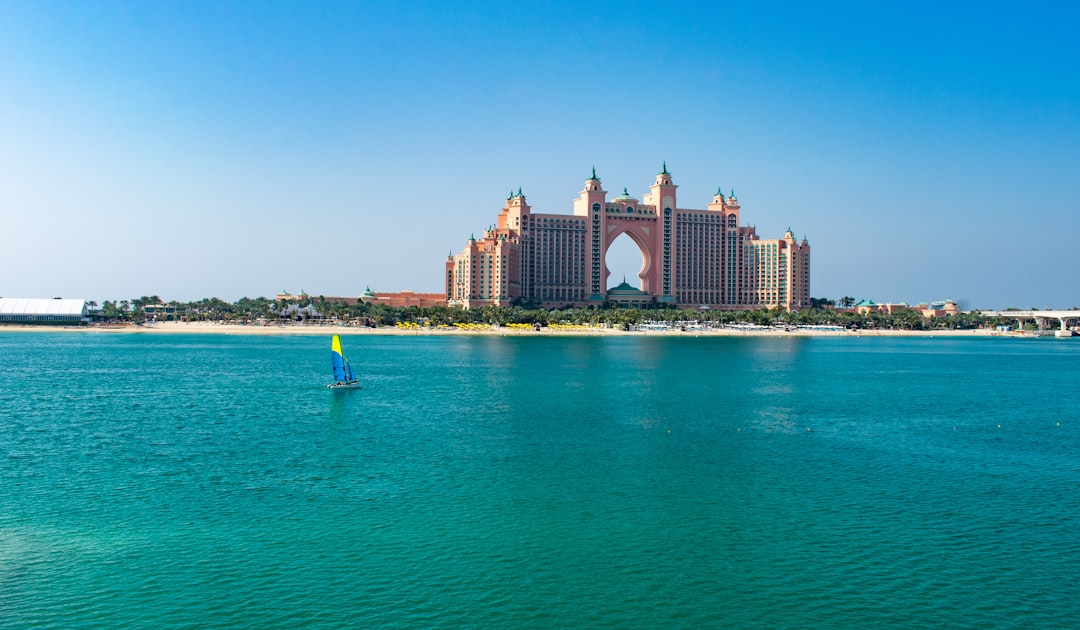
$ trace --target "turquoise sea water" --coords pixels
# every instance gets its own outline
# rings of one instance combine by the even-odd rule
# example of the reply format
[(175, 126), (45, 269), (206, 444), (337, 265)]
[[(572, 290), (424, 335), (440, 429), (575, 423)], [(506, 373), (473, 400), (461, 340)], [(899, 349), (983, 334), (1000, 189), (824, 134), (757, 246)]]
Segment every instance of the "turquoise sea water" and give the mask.
[(346, 336), (343, 343), (365, 386), (357, 391), (329, 392), (329, 338), (0, 332), (0, 628), (440, 627), (514, 628), (673, 627), (1076, 627), (1080, 607), (1080, 340), (895, 338), (447, 337)]

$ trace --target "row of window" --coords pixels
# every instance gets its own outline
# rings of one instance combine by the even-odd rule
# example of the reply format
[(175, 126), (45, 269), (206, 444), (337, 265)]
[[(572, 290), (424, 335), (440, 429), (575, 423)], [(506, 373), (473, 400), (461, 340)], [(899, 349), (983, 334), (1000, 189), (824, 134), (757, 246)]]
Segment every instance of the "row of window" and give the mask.
[[(757, 281), (752, 283), (766, 290), (784, 282), (775, 275), (786, 275), (786, 255), (778, 254), (775, 248), (755, 247), (748, 252), (745, 266), (736, 266), (736, 252), (729, 250), (727, 265), (721, 265), (715, 256), (686, 258), (692, 249), (684, 241), (677, 249), (680, 256), (676, 267), (679, 288), (701, 289), (724, 292), (730, 297), (741, 289), (735, 281), (740, 278), (749, 286), (751, 277)], [(526, 288), (533, 285), (548, 286), (555, 284), (583, 286), (586, 263), (583, 258), (583, 248), (575, 242), (572, 247), (556, 249), (553, 243), (549, 249), (546, 242), (537, 248), (536, 256), (527, 256), (531, 248), (523, 244), (521, 251), (525, 254), (529, 264), (523, 266)], [(448, 273), (448, 285), (465, 284), (467, 280), (489, 286), (497, 278), (504, 286), (507, 281), (507, 257), (504, 253), (497, 271), (495, 268), (496, 256), (469, 256)], [(595, 293), (601, 282), (599, 234), (597, 230), (593, 235), (594, 244), (591, 250), (590, 280)], [(665, 242), (664, 270), (663, 282), (669, 295), (672, 278), (671, 243)], [(805, 275), (809, 276), (809, 257), (804, 255), (801, 261)], [(808, 276), (799, 282), (800, 286), (808, 288)], [(564, 261), (560, 253), (565, 253), (570, 260)], [(542, 272), (538, 279), (536, 271), (538, 266)]]
[(38, 314), (0, 314), (0, 322), (79, 322), (83, 320), (81, 314), (73, 315)]

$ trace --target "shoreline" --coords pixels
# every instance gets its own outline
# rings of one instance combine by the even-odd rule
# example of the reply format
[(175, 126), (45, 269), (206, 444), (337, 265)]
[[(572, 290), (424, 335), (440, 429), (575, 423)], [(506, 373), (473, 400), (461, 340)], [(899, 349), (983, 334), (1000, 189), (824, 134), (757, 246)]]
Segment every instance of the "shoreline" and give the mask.
[(473, 325), (468, 328), (386, 327), (373, 328), (325, 325), (272, 325), (268, 326), (212, 323), (208, 322), (159, 322), (147, 324), (122, 324), (79, 326), (21, 325), (0, 325), (0, 332), (75, 332), (97, 334), (121, 333), (136, 334), (213, 334), (275, 336), (280, 335), (332, 335), (449, 336), (652, 336), (675, 337), (731, 336), (738, 337), (1015, 337), (1033, 338), (1037, 335), (1030, 333), (1003, 332), (987, 329), (959, 330), (840, 330), (784, 330), (772, 328), (756, 329), (711, 329), (626, 331), (610, 328), (575, 326), (545, 327), (538, 331), (531, 328), (505, 327), (492, 328), (486, 325)]

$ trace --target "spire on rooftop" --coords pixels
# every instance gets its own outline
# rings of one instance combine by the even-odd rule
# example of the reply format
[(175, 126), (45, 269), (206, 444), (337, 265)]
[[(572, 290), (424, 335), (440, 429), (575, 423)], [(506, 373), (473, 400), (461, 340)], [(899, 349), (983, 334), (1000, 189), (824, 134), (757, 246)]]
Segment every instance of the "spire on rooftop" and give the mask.
[(663, 175), (669, 175), (671, 174), (667, 171), (666, 164), (666, 160), (664, 160), (663, 163), (663, 168), (660, 174)]

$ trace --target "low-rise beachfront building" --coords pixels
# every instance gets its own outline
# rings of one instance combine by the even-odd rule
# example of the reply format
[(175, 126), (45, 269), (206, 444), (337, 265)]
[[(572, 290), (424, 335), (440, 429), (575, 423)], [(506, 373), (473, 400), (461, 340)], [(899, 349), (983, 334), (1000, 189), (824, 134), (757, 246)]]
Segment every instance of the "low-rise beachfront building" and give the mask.
[(46, 299), (24, 298), (0, 298), (0, 323), (28, 325), (81, 325), (89, 322), (87, 301), (79, 299), (64, 299), (60, 298)]
[(628, 296), (622, 286), (608, 289), (607, 249), (624, 234), (639, 248), (643, 261), (638, 277), (641, 295), (629, 300), (648, 305), (660, 304), (688, 308), (739, 310), (765, 308), (796, 310), (810, 307), (810, 245), (805, 238), (798, 242), (790, 229), (778, 240), (761, 240), (754, 227), (741, 225), (741, 209), (733, 190), (728, 196), (719, 189), (705, 209), (678, 208), (672, 175), (664, 167), (641, 201), (625, 191), (610, 200), (594, 170), (573, 205), (572, 215), (534, 213), (520, 189), (506, 200), (496, 223), (478, 238), (472, 235), (459, 255), (449, 254), (445, 264), (446, 299), (449, 304), (467, 308), (490, 305), (532, 304), (547, 308), (622, 303)]
[(861, 315), (872, 313), (882, 312), (881, 307), (883, 306), (870, 299), (864, 299), (855, 304), (854, 308), (855, 312)]
[(176, 321), (177, 309), (175, 305), (159, 303), (157, 304), (146, 304), (143, 308), (143, 310), (146, 321)]
[(276, 295), (276, 301), (288, 303), (309, 303), (315, 305), (323, 303), (343, 303), (350, 307), (361, 303), (368, 304), (378, 304), (394, 307), (425, 307), (446, 306), (445, 294), (439, 293), (420, 293), (411, 291), (389, 292), (374, 292), (367, 286), (360, 295), (355, 297), (311, 295), (302, 292), (296, 295), (285, 292)]
[(289, 304), (278, 312), (279, 320), (293, 322), (321, 321), (325, 319), (325, 315), (317, 310), (314, 306), (310, 305), (302, 307), (296, 304)]
[(624, 278), (623, 282), (615, 287), (608, 289), (607, 294), (607, 299), (609, 303), (626, 308), (647, 308), (652, 305), (655, 301), (653, 297), (638, 289), (628, 284)]
[[(959, 307), (952, 299), (932, 303), (922, 302), (915, 306), (911, 306), (904, 302), (879, 304), (870, 299), (864, 299), (857, 303), (851, 310), (861, 315), (876, 313), (886, 314), (890, 315), (902, 311), (913, 311), (926, 318), (952, 316), (960, 312)], [(836, 309), (842, 312), (846, 309)]]
[(445, 295), (440, 293), (419, 293), (411, 291), (389, 292), (373, 292), (368, 286), (358, 298), (360, 302), (372, 304), (380, 304), (393, 307), (429, 307), (446, 306)]
[(923, 302), (918, 305), (917, 309), (925, 318), (952, 316), (957, 315), (960, 311), (956, 303), (951, 298), (943, 301), (928, 303)]

